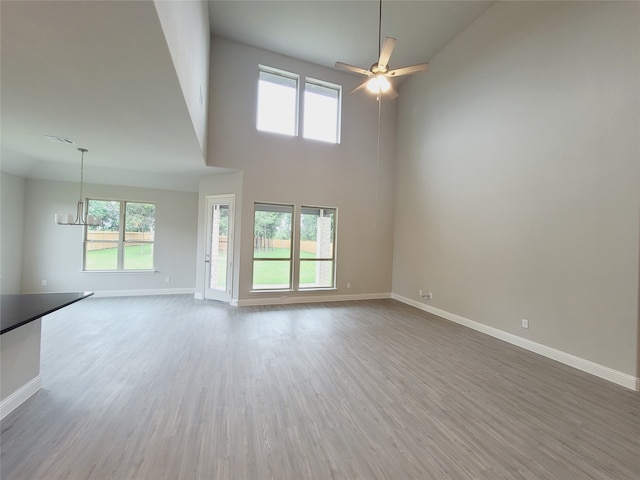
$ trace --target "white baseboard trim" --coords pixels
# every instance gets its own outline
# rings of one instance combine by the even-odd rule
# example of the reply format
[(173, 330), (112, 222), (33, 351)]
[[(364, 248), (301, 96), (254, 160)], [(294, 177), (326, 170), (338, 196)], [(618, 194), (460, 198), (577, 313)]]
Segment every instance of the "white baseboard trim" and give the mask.
[(640, 391), (640, 379), (633, 376), (596, 363), (553, 348), (486, 325), (466, 318), (396, 294), (391, 294), (392, 298), (406, 304), (453, 322), (483, 333), (572, 367), (635, 391)]
[(180, 294), (194, 294), (194, 288), (167, 288), (165, 289), (147, 289), (125, 290), (110, 290), (94, 291), (94, 297), (110, 297), (133, 296), (171, 295)]
[(271, 297), (263, 297), (252, 299), (237, 299), (237, 306), (252, 306), (275, 305), (291, 304), (310, 303), (333, 302), (348, 301), (366, 300), (383, 299), (387, 299), (391, 298), (391, 293), (376, 293), (374, 294), (359, 294), (337, 295), (309, 295), (305, 296), (287, 295), (283, 295)]
[(0, 420), (4, 418), (41, 389), (41, 376), (39, 374), (0, 402)]
[(201, 293), (195, 292), (194, 295), (194, 299), (198, 300), (202, 300), (204, 299), (204, 295)]

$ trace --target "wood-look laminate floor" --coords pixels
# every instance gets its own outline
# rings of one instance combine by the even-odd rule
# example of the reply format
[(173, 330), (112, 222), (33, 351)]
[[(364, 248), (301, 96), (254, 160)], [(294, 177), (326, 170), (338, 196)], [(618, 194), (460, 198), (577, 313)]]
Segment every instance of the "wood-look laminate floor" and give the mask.
[(180, 296), (91, 298), (43, 319), (42, 364), (43, 389), (2, 421), (0, 472), (2, 480), (23, 479), (253, 479), (489, 479), (587, 479), (638, 480), (640, 476), (640, 395), (392, 300), (289, 306), (239, 308)]

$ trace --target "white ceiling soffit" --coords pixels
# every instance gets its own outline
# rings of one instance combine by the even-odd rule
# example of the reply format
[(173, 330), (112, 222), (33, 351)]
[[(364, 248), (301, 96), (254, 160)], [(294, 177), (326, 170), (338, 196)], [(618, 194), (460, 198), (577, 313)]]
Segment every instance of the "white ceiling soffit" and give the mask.
[[(212, 34), (328, 67), (333, 67), (336, 60), (367, 68), (378, 58), (378, 28), (379, 2), (375, 0), (343, 1), (317, 0), (281, 1), (229, 1), (211, 0), (209, 4), (210, 22)], [(382, 0), (382, 38), (389, 36), (399, 39), (392, 57), (392, 68), (429, 61), (435, 54), (492, 5), (494, 1), (474, 1)]]
[[(69, 170), (72, 181), (77, 181), (80, 159), (77, 146), (89, 149), (85, 159), (87, 181), (105, 183), (112, 176), (116, 184), (119, 170), (131, 171), (131, 180), (139, 177), (140, 186), (155, 186), (154, 178), (163, 175), (185, 176), (176, 183), (176, 189), (197, 189), (197, 175), (216, 171), (205, 165), (153, 2), (144, 1), (1, 1), (1, 82), (2, 170), (27, 177), (66, 179), (65, 171)], [(46, 139), (45, 134), (70, 139), (75, 145), (55, 143)], [(149, 185), (145, 185), (144, 172), (151, 172)]]

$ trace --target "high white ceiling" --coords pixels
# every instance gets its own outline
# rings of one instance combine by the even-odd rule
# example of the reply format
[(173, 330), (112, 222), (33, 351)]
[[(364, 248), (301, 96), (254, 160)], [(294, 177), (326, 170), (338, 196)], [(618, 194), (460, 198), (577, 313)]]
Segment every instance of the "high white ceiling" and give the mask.
[[(336, 60), (368, 68), (378, 59), (379, 0), (220, 1), (210, 0), (209, 5), (211, 32), (216, 35), (333, 68)], [(391, 58), (391, 66), (395, 68), (427, 61), (493, 4), (493, 1), (431, 0), (382, 0), (381, 37), (395, 37), (398, 42)]]
[[(90, 149), (85, 158), (85, 181), (90, 182), (194, 190), (199, 176), (220, 171), (205, 166), (157, 15), (152, 1), (26, 1), (1, 0), (0, 5), (1, 89), (0, 93), (1, 165), (3, 171), (27, 177), (77, 181), (79, 176), (79, 147)], [(337, 61), (368, 67), (377, 59), (378, 1), (351, 1), (303, 0), (293, 1), (237, 1), (208, 1), (212, 34), (330, 67)], [(494, 2), (479, 1), (417, 1), (383, 0), (382, 35), (399, 39), (390, 64), (395, 67), (427, 61)], [(45, 135), (66, 137), (74, 141), (74, 145), (57, 144), (45, 139)]]

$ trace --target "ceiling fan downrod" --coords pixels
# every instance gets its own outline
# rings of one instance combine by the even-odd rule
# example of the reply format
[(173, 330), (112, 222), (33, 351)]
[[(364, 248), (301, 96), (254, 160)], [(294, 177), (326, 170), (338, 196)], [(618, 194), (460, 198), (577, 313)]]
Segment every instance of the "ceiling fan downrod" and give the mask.
[(379, 5), (379, 19), (378, 40), (378, 53), (377, 58), (379, 58), (381, 53), (381, 29), (382, 9), (382, 0), (380, 0)]

